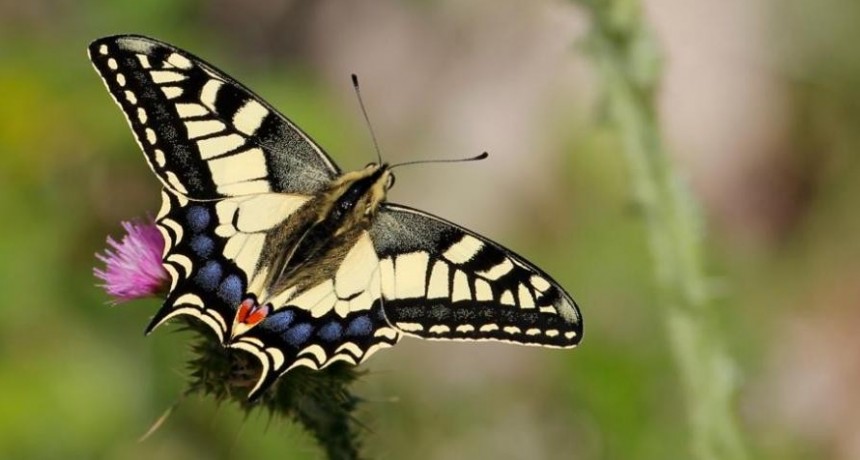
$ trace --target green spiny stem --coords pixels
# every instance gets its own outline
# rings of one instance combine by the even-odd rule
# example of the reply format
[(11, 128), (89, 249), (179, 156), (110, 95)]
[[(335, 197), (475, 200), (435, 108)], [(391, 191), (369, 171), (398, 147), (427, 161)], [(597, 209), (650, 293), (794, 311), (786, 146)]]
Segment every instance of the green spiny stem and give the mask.
[(360, 446), (353, 415), (360, 400), (351, 394), (349, 387), (361, 374), (352, 366), (339, 363), (318, 371), (302, 368), (297, 368), (282, 376), (258, 402), (251, 404), (246, 397), (256, 381), (260, 371), (258, 363), (248, 354), (225, 349), (208, 331), (190, 321), (186, 327), (198, 334), (192, 346), (192, 357), (189, 361), (190, 380), (186, 391), (186, 395), (195, 394), (213, 397), (218, 402), (233, 401), (247, 413), (256, 410), (264, 410), (272, 416), (296, 421), (313, 435), (331, 460), (352, 460), (360, 458)]
[(632, 182), (633, 192), (643, 211), (659, 290), (659, 298), (666, 320), (669, 342), (684, 386), (687, 412), (690, 423), (691, 449), (695, 457), (702, 460), (743, 459), (748, 457), (734, 410), (737, 374), (735, 363), (727, 353), (721, 332), (714, 324), (703, 265), (703, 231), (698, 210), (683, 181), (679, 180), (662, 144), (654, 100), (659, 81), (660, 65), (656, 43), (643, 17), (638, 0), (575, 0), (592, 15), (592, 28), (586, 43), (601, 78), (609, 116), (621, 139)]

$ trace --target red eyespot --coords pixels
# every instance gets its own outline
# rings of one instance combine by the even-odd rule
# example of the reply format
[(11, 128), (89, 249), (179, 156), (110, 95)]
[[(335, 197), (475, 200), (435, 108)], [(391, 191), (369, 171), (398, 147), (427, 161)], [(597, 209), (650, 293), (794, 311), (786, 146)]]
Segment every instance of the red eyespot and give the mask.
[(245, 322), (251, 326), (255, 325), (260, 322), (267, 317), (271, 309), (269, 304), (262, 306), (256, 306), (252, 312), (247, 318)]
[(249, 315), (252, 314), (256, 306), (256, 301), (251, 298), (247, 298), (241, 303), (237, 312), (236, 321), (240, 323), (246, 323)]
[(267, 304), (263, 306), (258, 305), (254, 299), (248, 298), (241, 303), (237, 311), (236, 320), (239, 323), (243, 323), (251, 326), (255, 325), (267, 317), (271, 310), (271, 305)]

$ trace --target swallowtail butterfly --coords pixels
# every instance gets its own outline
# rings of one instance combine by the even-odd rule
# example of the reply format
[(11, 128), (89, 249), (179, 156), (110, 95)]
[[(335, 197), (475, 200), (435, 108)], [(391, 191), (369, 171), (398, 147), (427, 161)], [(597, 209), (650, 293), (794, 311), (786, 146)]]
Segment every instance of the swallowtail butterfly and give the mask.
[(98, 39), (88, 47), (90, 59), (125, 116), (153, 172), (161, 180), (163, 204), (156, 221), (166, 243), (162, 264), (172, 279), (168, 297), (147, 328), (147, 333), (175, 316), (190, 315), (209, 326), (225, 346), (254, 354), (262, 364), (262, 374), (248, 397), (256, 398), (283, 374), (300, 365), (319, 369), (337, 361), (359, 364), (380, 349), (395, 345), (403, 335), (446, 340), (489, 340), (560, 348), (573, 347), (581, 340), (584, 325), (575, 301), (547, 274), (513, 252), (473, 232), (422, 211), (385, 201), (394, 178), (388, 164), (371, 164), (359, 171), (344, 173), (304, 132), (253, 92), (204, 61), (174, 46), (142, 36), (122, 35)]

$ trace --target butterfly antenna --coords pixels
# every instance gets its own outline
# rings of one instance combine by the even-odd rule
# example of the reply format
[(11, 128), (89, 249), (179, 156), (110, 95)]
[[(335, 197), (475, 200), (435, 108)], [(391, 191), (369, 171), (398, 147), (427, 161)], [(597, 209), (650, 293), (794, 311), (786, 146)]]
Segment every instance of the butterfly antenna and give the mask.
[(485, 151), (480, 154), (473, 157), (464, 158), (456, 159), (439, 159), (423, 160), (411, 161), (397, 164), (390, 166), (390, 169), (403, 166), (419, 164), (447, 163), (455, 163), (464, 162), (479, 161), (488, 158), (489, 154)]
[(374, 147), (376, 151), (379, 165), (382, 165), (382, 160), (381, 153), (378, 142), (371, 124), (361, 95), (359, 83), (357, 75), (353, 73), (351, 77), (353, 85), (362, 113), (371, 136)]

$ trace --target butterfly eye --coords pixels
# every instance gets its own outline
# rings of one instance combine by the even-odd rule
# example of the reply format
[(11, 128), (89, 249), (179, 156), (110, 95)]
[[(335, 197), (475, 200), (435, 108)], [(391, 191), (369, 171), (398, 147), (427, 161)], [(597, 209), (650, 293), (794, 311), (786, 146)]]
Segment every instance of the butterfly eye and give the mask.
[(387, 181), (386, 188), (387, 189), (391, 189), (395, 183), (396, 181), (395, 176), (392, 174), (390, 174)]

